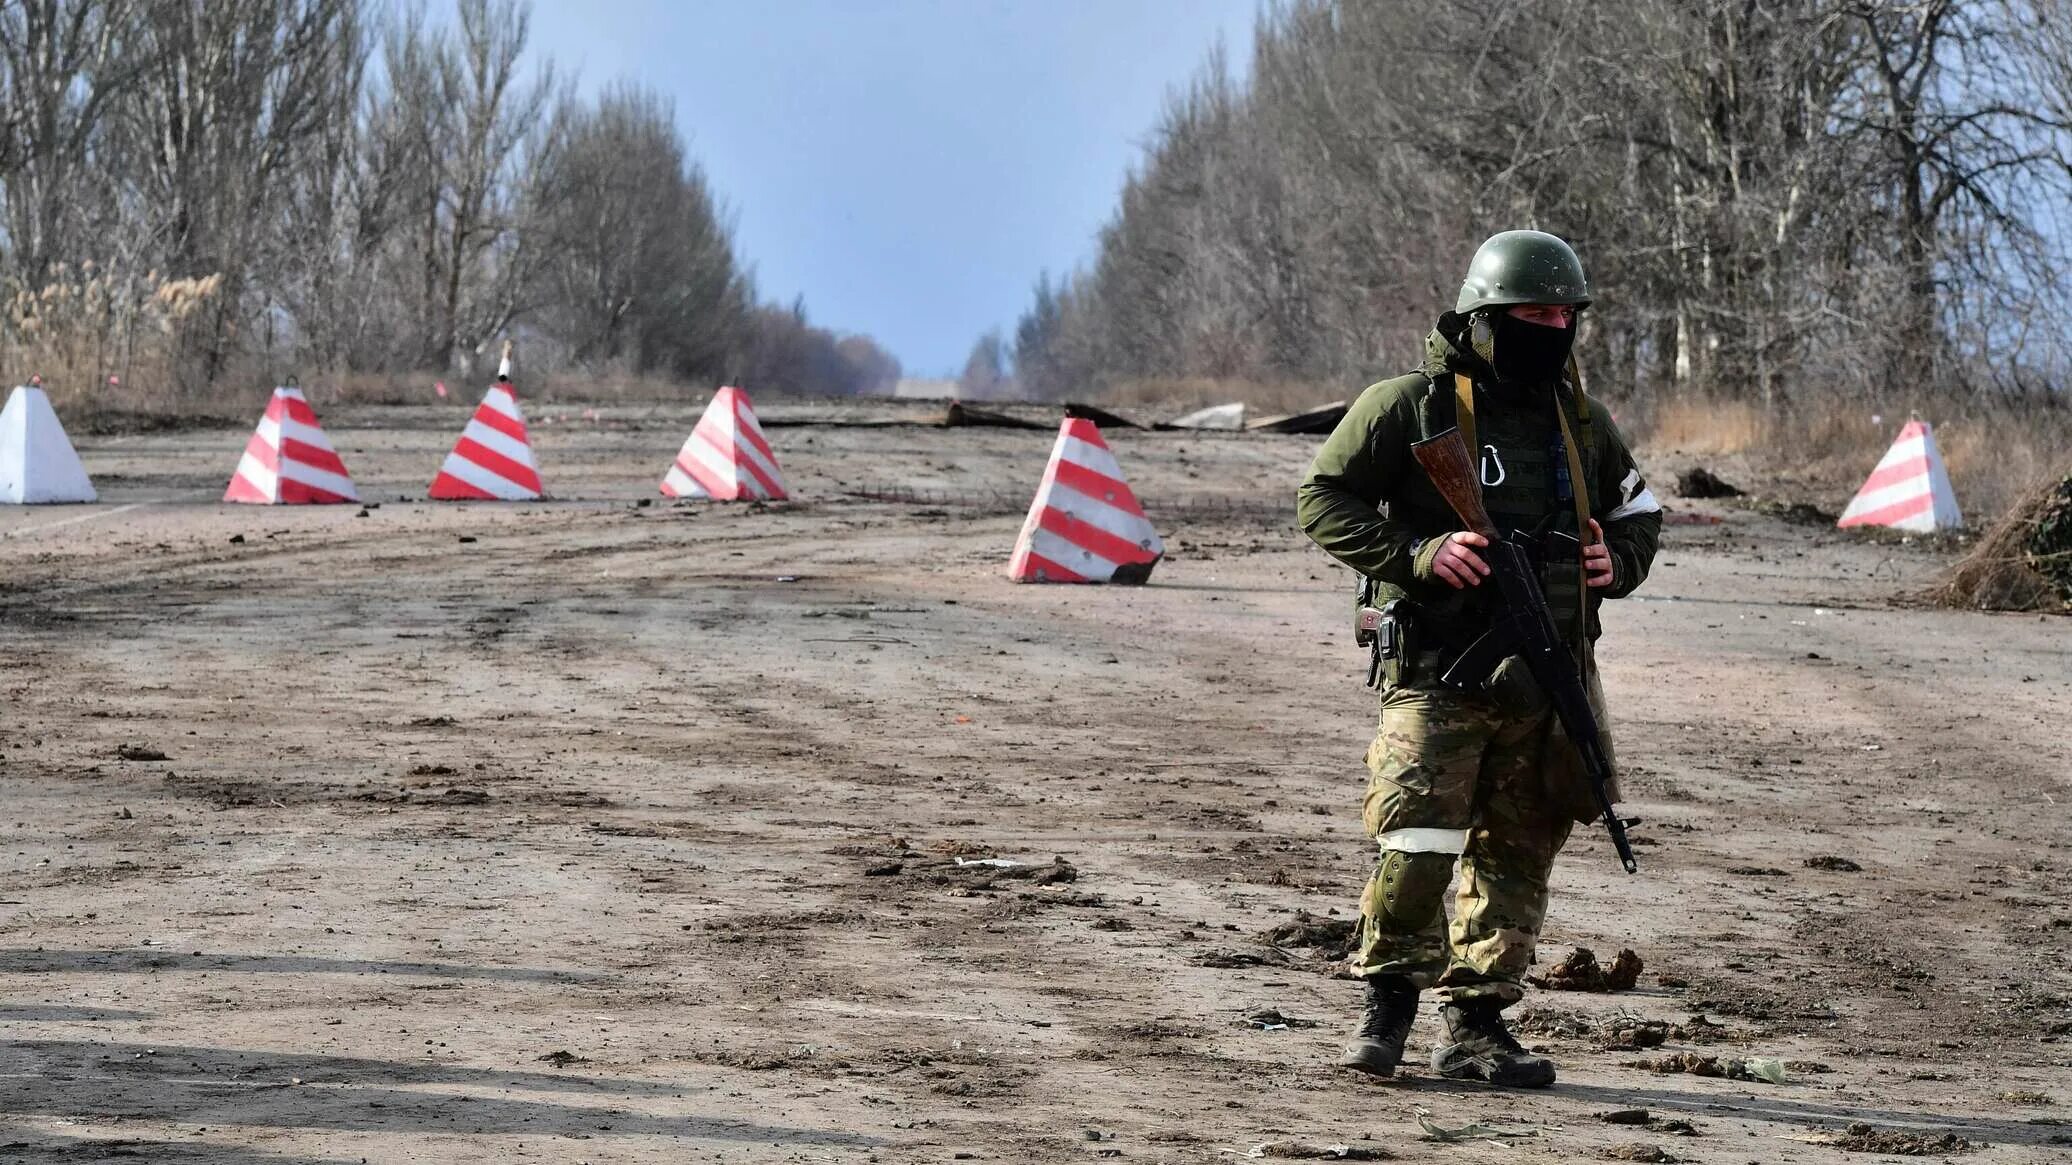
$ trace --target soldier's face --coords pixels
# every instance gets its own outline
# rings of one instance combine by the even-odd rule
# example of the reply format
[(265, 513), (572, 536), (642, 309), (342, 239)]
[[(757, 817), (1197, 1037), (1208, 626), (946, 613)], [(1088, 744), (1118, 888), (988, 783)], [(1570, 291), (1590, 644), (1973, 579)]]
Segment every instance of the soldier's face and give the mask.
[(1576, 318), (1576, 310), (1572, 305), (1536, 304), (1513, 305), (1507, 309), (1507, 314), (1518, 319), (1543, 326), (1566, 329), (1573, 326)]

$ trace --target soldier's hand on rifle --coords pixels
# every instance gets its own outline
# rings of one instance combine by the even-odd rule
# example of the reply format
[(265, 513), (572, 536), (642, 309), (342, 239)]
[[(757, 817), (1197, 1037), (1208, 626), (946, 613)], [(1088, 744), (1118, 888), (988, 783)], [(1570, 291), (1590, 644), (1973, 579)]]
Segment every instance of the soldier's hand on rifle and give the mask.
[(1583, 564), (1586, 574), (1587, 585), (1591, 587), (1606, 587), (1612, 585), (1615, 576), (1613, 562), (1609, 549), (1604, 540), (1602, 528), (1593, 518), (1590, 522), (1591, 541), (1583, 550)]
[(1477, 585), (1490, 573), (1490, 567), (1472, 547), (1488, 546), (1488, 540), (1482, 535), (1469, 531), (1457, 531), (1445, 536), (1444, 543), (1432, 559), (1433, 573), (1456, 589)]

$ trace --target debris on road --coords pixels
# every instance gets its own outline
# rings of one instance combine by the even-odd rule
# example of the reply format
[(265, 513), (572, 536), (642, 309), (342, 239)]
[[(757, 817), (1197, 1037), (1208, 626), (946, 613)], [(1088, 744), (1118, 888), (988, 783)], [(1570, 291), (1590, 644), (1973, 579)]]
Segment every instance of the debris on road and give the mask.
[(1064, 414), (1068, 417), (1092, 421), (1099, 428), (1119, 428), (1142, 429), (1146, 426), (1099, 407), (1081, 403), (1069, 402), (1064, 405)]
[(1242, 401), (1203, 408), (1166, 422), (1161, 422), (1155, 427), (1162, 430), (1195, 430), (1234, 431), (1244, 429), (1246, 408)]
[(1296, 1029), (1312, 1029), (1321, 1026), (1319, 1021), (1287, 1016), (1275, 1009), (1266, 1009), (1249, 1013), (1243, 1021), (1243, 1025), (1269, 1031)]
[(1529, 977), (1530, 982), (1545, 989), (1605, 993), (1633, 990), (1644, 967), (1641, 958), (1631, 949), (1620, 949), (1608, 968), (1599, 963), (1593, 950), (1577, 946), (1569, 956), (1549, 969), (1546, 975)]
[(1052, 428), (1050, 424), (973, 407), (960, 401), (953, 400), (948, 403), (938, 425), (945, 428), (977, 427), (1045, 430)]
[(1244, 1155), (1249, 1159), (1287, 1159), (1377, 1161), (1395, 1159), (1392, 1153), (1378, 1147), (1343, 1144), (1314, 1144), (1290, 1140), (1267, 1142), (1252, 1146)]
[(1298, 909), (1294, 918), (1271, 928), (1260, 935), (1261, 940), (1273, 947), (1283, 949), (1308, 948), (1319, 959), (1339, 961), (1349, 956), (1358, 939), (1356, 920), (1323, 918)]
[(1671, 1054), (1657, 1059), (1628, 1061), (1623, 1066), (1664, 1074), (1681, 1073), (1705, 1077), (1755, 1081), (1781, 1085), (1788, 1081), (1783, 1061), (1771, 1058), (1714, 1056), (1685, 1052)]
[(1479, 1140), (1498, 1141), (1539, 1135), (1542, 1130), (1535, 1126), (1515, 1126), (1507, 1128), (1479, 1122), (1450, 1127), (1439, 1124), (1431, 1119), (1427, 1110), (1419, 1109), (1416, 1115), (1419, 1124), (1424, 1131), (1422, 1140), (1446, 1143)]
[(1676, 486), (1678, 495), (1685, 498), (1708, 499), (1745, 496), (1745, 491), (1724, 481), (1705, 467), (1695, 467), (1677, 476)]
[(1864, 1121), (1849, 1124), (1840, 1134), (1830, 1133), (1789, 1135), (1785, 1139), (1841, 1149), (1845, 1151), (1906, 1156), (1938, 1156), (1971, 1151), (1979, 1147), (1965, 1138), (1951, 1133), (1931, 1133), (1878, 1128)]
[(1347, 414), (1350, 402), (1341, 401), (1294, 413), (1251, 420), (1244, 424), (1245, 431), (1301, 435), (1329, 434)]

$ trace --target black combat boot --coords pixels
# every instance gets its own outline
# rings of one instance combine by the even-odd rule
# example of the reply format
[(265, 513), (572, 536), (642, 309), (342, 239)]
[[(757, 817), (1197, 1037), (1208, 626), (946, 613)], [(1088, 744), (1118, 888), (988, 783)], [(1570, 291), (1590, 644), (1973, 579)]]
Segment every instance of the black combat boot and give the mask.
[(1367, 976), (1362, 1020), (1339, 1062), (1341, 1066), (1382, 1077), (1390, 1077), (1401, 1060), (1405, 1044), (1416, 1014), (1419, 992), (1407, 976), (1390, 974)]
[(1507, 1029), (1500, 1014), (1506, 1002), (1486, 997), (1445, 1004), (1440, 1011), (1452, 1042), (1436, 1049), (1431, 1060), (1433, 1070), (1444, 1077), (1485, 1082), (1506, 1087), (1539, 1088), (1553, 1085), (1557, 1074), (1552, 1060), (1526, 1052)]

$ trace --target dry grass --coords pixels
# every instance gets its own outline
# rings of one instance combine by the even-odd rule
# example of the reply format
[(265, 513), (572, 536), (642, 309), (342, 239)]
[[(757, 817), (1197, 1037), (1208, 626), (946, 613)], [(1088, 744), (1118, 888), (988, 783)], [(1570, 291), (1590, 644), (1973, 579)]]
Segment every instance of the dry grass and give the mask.
[(1622, 428), (1640, 428), (1633, 436), (1643, 433), (1653, 443), (1695, 453), (1725, 456), (1759, 451), (1764, 446), (1767, 427), (1760, 413), (1752, 406), (1739, 402), (1709, 402), (1693, 400), (1662, 403), (1655, 407), (1650, 422), (1643, 428), (1627, 424), (1621, 414)]
[[(1905, 415), (1877, 414), (1855, 403), (1817, 404), (1796, 400), (1786, 412), (1768, 415), (1747, 402), (1688, 399), (1655, 403), (1652, 408), (1619, 414), (1627, 434), (1654, 449), (1699, 456), (1735, 457), (1758, 474), (1776, 477), (1790, 488), (1813, 489), (1838, 502), (1853, 494), (1909, 418)], [(2072, 409), (1971, 400), (1926, 407), (1917, 415), (1931, 424), (1968, 525), (1984, 527), (2063, 474), (2072, 442)]]
[(2063, 609), (2065, 605), (2048, 581), (2031, 567), (2028, 554), (2031, 540), (2052, 490), (2048, 486), (2037, 491), (2003, 516), (1928, 596), (1941, 605), (1970, 609), (2038, 611)]

